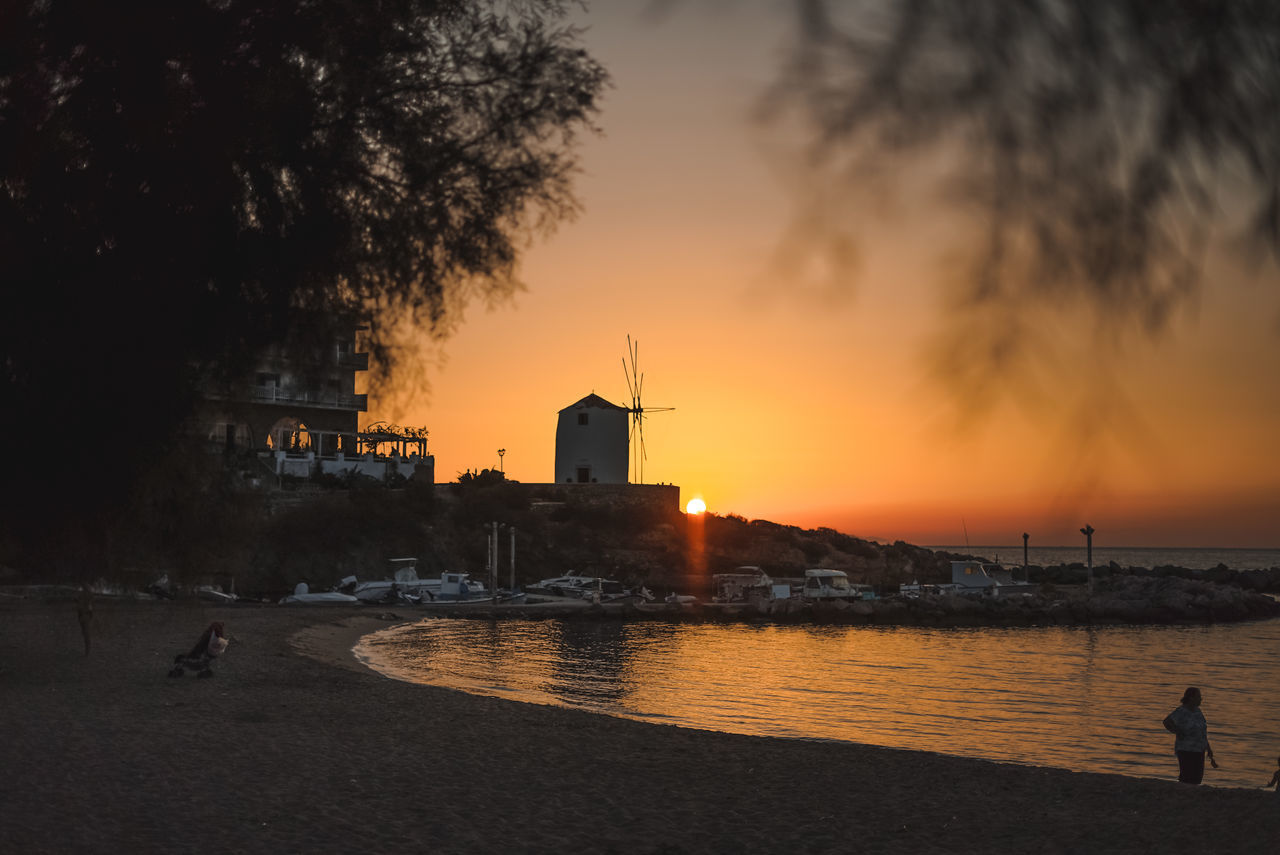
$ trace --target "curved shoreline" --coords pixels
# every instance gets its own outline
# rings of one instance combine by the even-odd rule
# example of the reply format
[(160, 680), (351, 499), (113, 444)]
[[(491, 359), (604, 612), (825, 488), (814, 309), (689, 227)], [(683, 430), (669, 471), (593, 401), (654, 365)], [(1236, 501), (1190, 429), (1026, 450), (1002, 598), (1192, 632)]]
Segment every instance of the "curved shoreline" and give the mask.
[[(658, 630), (665, 655), (651, 651), (645, 621), (614, 637), (616, 622), (604, 621), (582, 631), (560, 621), (526, 620), (508, 630), (486, 620), (448, 621), (429, 616), (416, 622), (368, 623), (369, 634), (343, 640), (331, 656), (351, 658), (385, 678), (522, 703), (558, 707), (636, 721), (758, 737), (847, 742), (1027, 766), (1121, 775), (1134, 779), (1169, 780), (1172, 776), (1164, 730), (1151, 720), (1151, 699), (1183, 691), (1164, 682), (1144, 683), (1145, 653), (1132, 660), (1134, 636), (1157, 648), (1180, 637), (1181, 626), (1118, 627), (998, 627), (972, 628), (841, 626), (837, 636), (822, 636), (836, 647), (874, 645), (882, 665), (901, 667), (904, 685), (881, 683), (878, 667), (863, 675), (857, 661), (822, 682), (823, 695), (790, 694), (792, 683), (808, 686), (817, 676), (802, 670), (814, 657), (801, 654), (808, 632), (792, 623), (773, 623), (765, 645), (749, 627), (721, 622), (671, 623)], [(1276, 675), (1265, 655), (1280, 639), (1280, 620), (1218, 624), (1195, 637), (1200, 661), (1217, 661), (1239, 649), (1235, 678), (1216, 685), (1213, 719), (1228, 735), (1218, 751), (1223, 768), (1206, 779), (1205, 786), (1257, 790), (1256, 778), (1267, 779), (1278, 708), (1269, 694), (1252, 694)], [(1010, 644), (1040, 663), (1032, 674), (1015, 667), (1000, 680), (977, 667), (977, 675), (949, 660), (951, 641), (942, 642), (941, 658), (911, 659), (915, 652), (951, 638), (981, 664)], [(1078, 680), (1051, 677), (1041, 686), (1043, 675), (1075, 664), (1056, 658), (1087, 632), (1089, 650), (1111, 663)], [(603, 648), (594, 634), (589, 660), (565, 654), (548, 637), (585, 631), (610, 633)], [(1088, 718), (1068, 713), (1062, 699), (1099, 680), (1093, 702), (1104, 711)], [(692, 637), (722, 654), (696, 663), (671, 659), (669, 650), (687, 648)], [(1214, 681), (1176, 653), (1163, 665), (1193, 682)], [(973, 717), (970, 741), (957, 741), (952, 734), (953, 721)], [(932, 708), (944, 701), (925, 699), (928, 692), (961, 693), (950, 708)], [(947, 673), (944, 684), (909, 677), (920, 669)], [(1105, 683), (1124, 668), (1124, 683), (1143, 687), (1125, 692)], [(762, 692), (775, 700), (774, 712), (762, 714), (755, 701)], [(648, 675), (637, 681), (613, 670), (625, 661), (628, 671)], [(1080, 745), (1069, 736), (1089, 728), (1092, 742)], [(1038, 737), (1029, 739), (1020, 731), (1030, 715)], [(1261, 669), (1241, 681), (1240, 669)], [(781, 682), (771, 680), (774, 671), (790, 675)], [(903, 707), (903, 692), (916, 700)], [(913, 723), (899, 731), (904, 715)]]
[[(859, 745), (771, 739), (686, 729), (477, 696), (385, 678), (358, 662), (349, 650), (370, 629), (395, 625), (358, 610), (101, 603), (94, 613), (94, 651), (85, 658), (72, 605), (6, 604), (0, 611), (0, 726), (5, 729), (0, 827), (15, 852), (355, 851), (513, 852), (970, 852), (1269, 851), (1280, 834), (1275, 792), (1184, 787), (1175, 783), (1023, 766)], [(166, 666), (212, 620), (222, 620), (234, 641), (212, 680), (167, 679)], [(585, 798), (591, 808), (566, 816), (566, 797)]]

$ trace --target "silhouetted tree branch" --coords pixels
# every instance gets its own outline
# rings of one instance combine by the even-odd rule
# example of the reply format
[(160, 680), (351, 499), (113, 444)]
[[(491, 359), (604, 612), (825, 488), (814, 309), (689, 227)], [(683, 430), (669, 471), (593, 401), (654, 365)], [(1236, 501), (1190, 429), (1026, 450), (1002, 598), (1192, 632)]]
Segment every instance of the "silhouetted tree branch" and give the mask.
[[(142, 0), (127, 9), (85, 0), (31, 0), (0, 5), (0, 246), (7, 306), (1, 314), (0, 445), (9, 455), (23, 442), (32, 419), (58, 427), (56, 448), (93, 464), (78, 486), (118, 497), (144, 457), (170, 437), (207, 378), (235, 374), (268, 341), (323, 342), (352, 318), (406, 319), (428, 330), (444, 324), (458, 294), (509, 291), (522, 230), (547, 225), (575, 209), (570, 190), (573, 134), (589, 125), (606, 72), (579, 47), (555, 0), (480, 2), (457, 0)], [(10, 470), (9, 485), (34, 489), (63, 474), (33, 454)], [(384, 371), (396, 362), (388, 326), (374, 326), (369, 350)]]
[[(797, 0), (801, 33), (790, 61), (766, 103), (766, 116), (799, 115), (811, 133), (810, 157), (821, 186), (838, 186), (846, 192), (901, 178), (903, 171), (881, 174), (885, 163), (907, 155), (926, 155), (953, 165), (948, 191), (985, 214), (985, 239), (970, 254), (954, 300), (971, 366), (975, 357), (997, 373), (1027, 353), (1025, 310), (1083, 306), (1096, 313), (1100, 329), (1160, 331), (1198, 286), (1207, 240), (1223, 209), (1244, 202), (1250, 212), (1249, 244), (1265, 252), (1280, 249), (1280, 6), (1270, 2), (1178, 0), (870, 0), (855, 3)], [(938, 351), (944, 361), (957, 357), (958, 338)]]

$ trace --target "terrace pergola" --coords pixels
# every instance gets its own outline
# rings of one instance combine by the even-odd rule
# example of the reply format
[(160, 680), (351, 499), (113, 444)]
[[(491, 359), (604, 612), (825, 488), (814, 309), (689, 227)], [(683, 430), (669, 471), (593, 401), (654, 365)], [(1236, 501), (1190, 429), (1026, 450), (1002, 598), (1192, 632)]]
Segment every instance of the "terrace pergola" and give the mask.
[(426, 428), (403, 427), (385, 422), (378, 422), (356, 433), (308, 428), (304, 425), (279, 429), (273, 439), (275, 449), (285, 451), (312, 451), (318, 456), (332, 456), (339, 452), (355, 456), (371, 454), (375, 457), (397, 455), (405, 459), (415, 454), (420, 457), (427, 457), (428, 432)]

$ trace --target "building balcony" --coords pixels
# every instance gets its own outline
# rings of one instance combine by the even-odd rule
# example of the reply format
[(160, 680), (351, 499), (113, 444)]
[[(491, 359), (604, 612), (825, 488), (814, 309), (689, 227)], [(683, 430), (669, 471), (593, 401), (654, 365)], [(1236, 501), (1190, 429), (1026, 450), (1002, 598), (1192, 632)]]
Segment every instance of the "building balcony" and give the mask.
[(266, 385), (248, 387), (248, 399), (255, 403), (291, 405), (301, 405), (314, 408), (367, 412), (367, 394), (348, 394), (325, 390), (292, 388), (283, 386)]
[(369, 353), (363, 353), (347, 352), (345, 353), (339, 353), (337, 357), (337, 363), (338, 367), (349, 370), (358, 371), (367, 371), (369, 364)]

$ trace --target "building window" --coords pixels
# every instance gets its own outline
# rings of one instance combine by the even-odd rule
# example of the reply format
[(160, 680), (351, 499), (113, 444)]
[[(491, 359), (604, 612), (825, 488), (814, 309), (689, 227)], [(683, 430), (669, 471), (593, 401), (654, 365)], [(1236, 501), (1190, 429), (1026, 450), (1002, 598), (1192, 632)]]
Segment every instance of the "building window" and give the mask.
[(590, 468), (581, 467), (577, 469), (577, 479), (578, 483), (588, 483), (590, 480)]
[(589, 421), (589, 414), (584, 412), (583, 412), (578, 414), (578, 425), (583, 426), (588, 425)]

